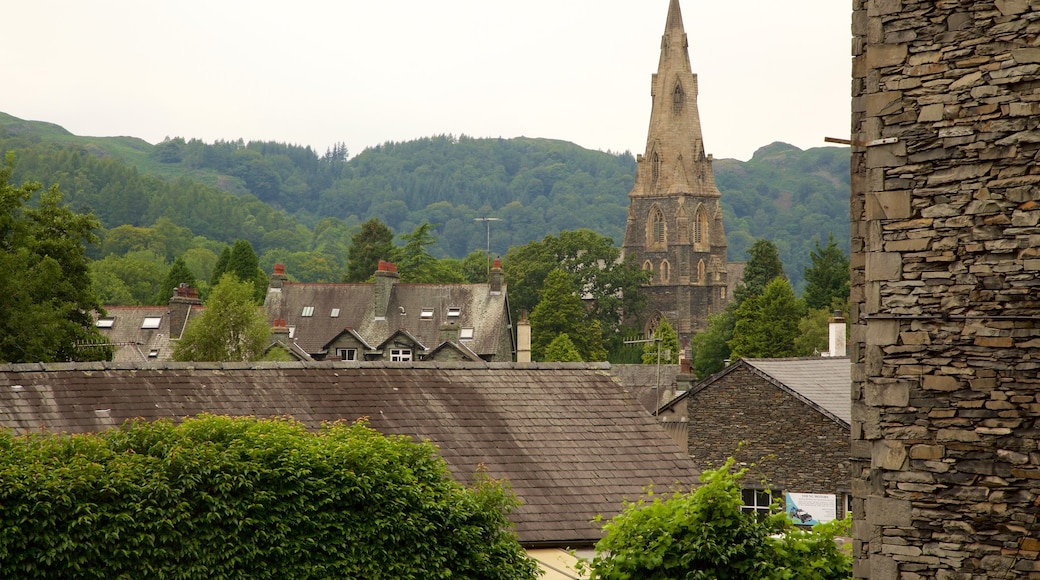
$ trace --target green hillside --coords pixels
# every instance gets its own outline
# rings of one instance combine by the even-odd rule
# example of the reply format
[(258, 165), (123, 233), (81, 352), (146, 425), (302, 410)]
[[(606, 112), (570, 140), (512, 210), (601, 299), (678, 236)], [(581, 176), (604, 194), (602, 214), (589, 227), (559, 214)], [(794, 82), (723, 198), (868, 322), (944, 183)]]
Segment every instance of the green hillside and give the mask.
[[(118, 231), (120, 243), (105, 243), (96, 257), (153, 246), (168, 259), (192, 246), (219, 249), (219, 244), (245, 238), (253, 245), (265, 265), (274, 260), (323, 264), (307, 274), (304, 266), (289, 268), (302, 278), (331, 278), (344, 261), (350, 233), (364, 220), (377, 216), (401, 235), (428, 221), (439, 239), (434, 254), (459, 258), (487, 244), (486, 224), (475, 219), (492, 215), (491, 251), (503, 255), (508, 248), (566, 230), (588, 228), (621, 242), (636, 162), (632, 154), (591, 151), (567, 142), (533, 138), (487, 139), (442, 135), (369, 148), (350, 158), (342, 145), (320, 155), (308, 147), (272, 142), (219, 141), (214, 143), (176, 138), (154, 145), (133, 137), (80, 137), (50, 123), (26, 121), (0, 113), (0, 150), (16, 152), (15, 179), (58, 183), (74, 209), (94, 211), (108, 232)], [(716, 160), (715, 175), (721, 192), (731, 260), (746, 260), (746, 251), (755, 238), (766, 238), (778, 245), (788, 275), (798, 288), (815, 238), (825, 242), (831, 232), (847, 252), (849, 149), (832, 147), (803, 150), (776, 142), (759, 150), (750, 161)], [(178, 243), (126, 241), (134, 235), (154, 236), (156, 223), (178, 232)], [(149, 229), (144, 233), (126, 229), (123, 225)]]

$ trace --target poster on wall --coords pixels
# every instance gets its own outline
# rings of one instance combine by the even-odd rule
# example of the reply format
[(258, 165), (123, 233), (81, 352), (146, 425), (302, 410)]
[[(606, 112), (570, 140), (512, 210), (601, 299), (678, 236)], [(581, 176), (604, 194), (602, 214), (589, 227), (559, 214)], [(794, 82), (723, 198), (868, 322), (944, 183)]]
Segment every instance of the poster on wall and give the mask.
[(794, 524), (809, 526), (834, 520), (836, 516), (836, 495), (832, 494), (789, 493), (786, 496), (786, 507), (788, 516)]

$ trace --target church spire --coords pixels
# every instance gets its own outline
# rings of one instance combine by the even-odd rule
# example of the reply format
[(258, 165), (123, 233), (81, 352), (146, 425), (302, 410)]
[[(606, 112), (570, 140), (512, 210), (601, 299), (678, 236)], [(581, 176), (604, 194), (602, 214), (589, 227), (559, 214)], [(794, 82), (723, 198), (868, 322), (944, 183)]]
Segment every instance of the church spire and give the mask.
[(640, 160), (636, 186), (630, 195), (656, 195), (681, 193), (711, 196), (718, 196), (711, 168), (711, 158), (705, 154), (697, 104), (698, 88), (697, 76), (692, 72), (688, 48), (688, 39), (684, 27), (679, 0), (670, 0), (665, 29), (661, 41), (661, 50), (658, 71), (652, 78), (651, 96), (653, 102), (645, 154)]

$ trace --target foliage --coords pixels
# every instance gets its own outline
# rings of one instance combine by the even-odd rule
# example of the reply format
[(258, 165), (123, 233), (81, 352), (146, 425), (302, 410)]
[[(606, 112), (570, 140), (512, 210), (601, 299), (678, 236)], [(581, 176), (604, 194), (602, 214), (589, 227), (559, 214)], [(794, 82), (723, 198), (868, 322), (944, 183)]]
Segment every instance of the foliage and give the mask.
[(567, 334), (563, 333), (558, 335), (545, 347), (542, 359), (545, 362), (580, 362), (583, 360), (581, 355)]
[(511, 248), (503, 260), (503, 268), (509, 288), (510, 307), (514, 319), (518, 319), (521, 311), (531, 312), (542, 298), (545, 283), (551, 271), (558, 269), (568, 274), (572, 285), (588, 298), (584, 319), (599, 321), (604, 336), (612, 337), (621, 335), (622, 322), (625, 318), (636, 319), (645, 305), (645, 297), (639, 288), (649, 280), (649, 274), (631, 260), (620, 260), (620, 249), (615, 247), (612, 240), (587, 229), (561, 232), (559, 236), (548, 236), (539, 242), (531, 242), (522, 246)]
[(604, 353), (595, 351), (589, 339), (594, 330), (586, 320), (584, 314), (584, 306), (567, 274), (561, 270), (557, 269), (551, 271), (546, 278), (543, 297), (530, 315), (532, 338), (532, 357), (538, 361), (546, 361), (546, 349), (559, 335), (566, 334), (581, 357), (585, 361), (601, 360)]
[(815, 243), (815, 249), (810, 253), (811, 265), (804, 270), (806, 286), (802, 296), (808, 309), (824, 309), (830, 307), (834, 300), (847, 301), (850, 294), (850, 265), (848, 257), (841, 250), (831, 235), (826, 246), (821, 248), (818, 239)]
[(729, 343), (732, 339), (736, 320), (735, 308), (728, 308), (723, 311), (709, 316), (707, 329), (703, 332), (696, 334), (691, 341), (691, 355), (694, 373), (697, 377), (702, 380), (724, 368), (727, 360), (731, 359), (731, 351)]
[(761, 294), (769, 283), (775, 278), (779, 277), (786, 278), (776, 245), (766, 239), (759, 239), (754, 242), (749, 251), (750, 256), (743, 273), (742, 281), (737, 286), (734, 292), (734, 297), (738, 306), (751, 297)]
[(121, 256), (113, 254), (90, 264), (90, 270), (95, 292), (105, 305), (147, 305), (154, 304), (162, 283), (168, 272), (168, 268), (161, 257), (151, 250), (135, 250)]
[(453, 482), (434, 445), (401, 436), (384, 437), (363, 423), (333, 423), (313, 433), (296, 421), (204, 416), (180, 423), (135, 421), (98, 434), (65, 435), (0, 433), (0, 567), (8, 578), (157, 578), (180, 579), (288, 578), (307, 579), (344, 578), (477, 578), (534, 579), (537, 571), (510, 529), (506, 514), (518, 504), (505, 485), (478, 473), (472, 488)]
[(362, 282), (373, 276), (380, 260), (393, 261), (396, 255), (396, 249), (393, 244), (394, 233), (387, 225), (376, 218), (372, 218), (363, 224), (360, 231), (353, 236), (348, 254), (348, 265), (347, 272), (344, 278), (344, 282)]
[(252, 282), (240, 281), (233, 273), (227, 272), (212, 290), (206, 302), (206, 308), (200, 316), (190, 322), (174, 348), (173, 359), (179, 361), (241, 361), (256, 360), (262, 357), (270, 332), (265, 316), (255, 303)]
[(0, 297), (0, 362), (40, 362), (111, 359), (111, 351), (94, 326), (90, 312), (94, 310), (103, 311), (90, 279), (85, 243), (96, 243), (98, 222), (93, 216), (74, 213), (63, 202), (62, 193), (55, 187), (42, 191), (36, 207), (26, 207), (26, 203), (43, 187), (36, 183), (26, 183), (17, 188), (10, 182), (15, 157), (9, 154), (0, 170)]
[(410, 233), (399, 236), (405, 243), (398, 253), (398, 269), (400, 273), (402, 282), (414, 283), (437, 282), (434, 275), (436, 260), (430, 253), (428, 248), (437, 240), (430, 232), (430, 226), (429, 222), (423, 222)]
[(679, 348), (677, 333), (667, 320), (663, 319), (653, 333), (654, 340), (645, 344), (641, 360), (643, 364), (678, 364)]
[(838, 547), (834, 538), (848, 531), (849, 521), (818, 526), (809, 531), (796, 529), (779, 509), (764, 518), (741, 510), (742, 503), (740, 482), (745, 471), (731, 471), (735, 461), (731, 459), (718, 469), (701, 474), (701, 485), (690, 493), (676, 493), (666, 499), (650, 494), (648, 498), (627, 504), (622, 512), (605, 525), (606, 536), (596, 545), (596, 556), (586, 563), (594, 580), (625, 580), (636, 578), (643, 580), (701, 579), (771, 579), (810, 578), (822, 580), (851, 578), (851, 555)]
[(169, 269), (158, 294), (156, 295), (155, 302), (158, 305), (168, 304), (176, 289), (182, 284), (184, 284), (189, 287), (196, 288), (197, 283), (194, 275), (191, 271), (182, 257), (177, 257)]
[(799, 334), (798, 322), (805, 312), (804, 304), (795, 296), (790, 284), (785, 278), (777, 277), (768, 284), (760, 295), (753, 295), (747, 299), (737, 308), (733, 336), (729, 343), (734, 358), (782, 358), (796, 355), (795, 341)]

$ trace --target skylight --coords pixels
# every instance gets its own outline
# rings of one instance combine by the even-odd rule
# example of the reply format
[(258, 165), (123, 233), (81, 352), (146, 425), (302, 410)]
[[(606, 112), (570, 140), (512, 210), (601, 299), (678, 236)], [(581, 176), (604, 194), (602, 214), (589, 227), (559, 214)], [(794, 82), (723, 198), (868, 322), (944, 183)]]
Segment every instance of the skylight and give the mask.
[(314, 308), (313, 306), (304, 306), (302, 312), (302, 317), (311, 317), (313, 316)]
[(447, 311), (447, 315), (449, 318), (454, 317), (459, 317), (461, 314), (461, 307), (449, 307)]
[(160, 325), (161, 321), (161, 317), (145, 317), (141, 325), (141, 329), (158, 329)]
[(434, 310), (433, 308), (421, 308), (420, 319), (433, 319)]
[(340, 314), (340, 309), (338, 308), (333, 308), (331, 311), (330, 317), (334, 318), (338, 318)]
[(96, 321), (96, 328), (112, 328), (114, 324), (115, 318), (101, 318)]
[(460, 339), (465, 340), (469, 340), (473, 339), (474, 333), (474, 328), (464, 328), (466, 327), (460, 329)]

